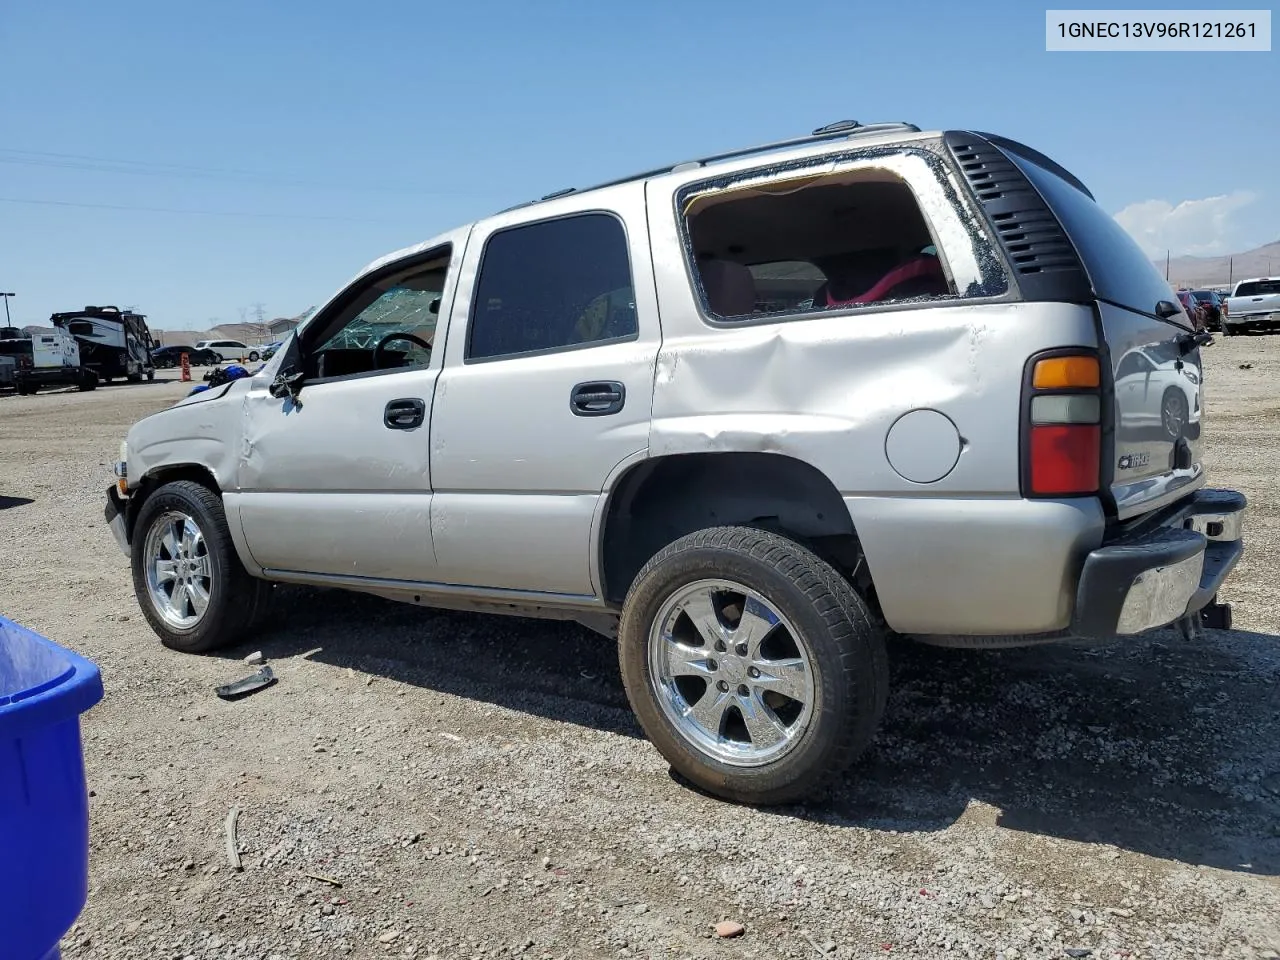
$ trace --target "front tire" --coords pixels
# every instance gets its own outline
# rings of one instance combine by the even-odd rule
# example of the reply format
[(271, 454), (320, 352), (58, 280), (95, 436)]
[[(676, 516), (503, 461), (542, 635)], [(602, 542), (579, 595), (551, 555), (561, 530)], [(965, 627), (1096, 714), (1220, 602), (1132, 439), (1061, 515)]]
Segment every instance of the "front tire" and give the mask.
[(794, 802), (813, 796), (842, 773), (868, 746), (882, 718), (888, 689), (888, 667), (883, 634), (863, 601), (841, 575), (807, 548), (773, 533), (746, 527), (718, 527), (695, 532), (665, 547), (643, 567), (627, 595), (618, 633), (622, 677), (631, 705), (650, 740), (678, 774), (710, 793), (735, 802), (764, 805)]
[(272, 585), (248, 574), (236, 554), (220, 498), (211, 489), (192, 481), (174, 481), (160, 487), (142, 504), (133, 534), (130, 554), (135, 594), (144, 616), (165, 646), (186, 653), (206, 652), (244, 639), (265, 613)]

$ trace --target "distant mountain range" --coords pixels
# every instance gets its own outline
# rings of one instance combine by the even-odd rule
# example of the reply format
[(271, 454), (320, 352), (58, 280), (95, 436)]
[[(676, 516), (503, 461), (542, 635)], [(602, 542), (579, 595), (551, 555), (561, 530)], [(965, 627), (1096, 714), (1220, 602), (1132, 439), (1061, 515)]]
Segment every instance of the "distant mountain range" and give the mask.
[[(1200, 288), (1212, 286), (1225, 286), (1230, 282), (1250, 278), (1280, 275), (1280, 240), (1244, 252), (1214, 257), (1200, 257), (1184, 256), (1172, 259), (1169, 264), (1169, 281), (1176, 288)], [(1163, 258), (1153, 261), (1163, 275), (1165, 269), (1165, 262)]]

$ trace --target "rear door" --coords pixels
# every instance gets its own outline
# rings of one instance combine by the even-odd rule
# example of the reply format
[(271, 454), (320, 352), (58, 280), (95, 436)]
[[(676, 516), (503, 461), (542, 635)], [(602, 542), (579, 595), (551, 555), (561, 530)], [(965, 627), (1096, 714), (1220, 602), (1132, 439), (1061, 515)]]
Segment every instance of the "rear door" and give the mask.
[(592, 529), (603, 488), (619, 469), (648, 450), (655, 363), (660, 337), (641, 182), (596, 191), (590, 210), (549, 201), (489, 220), (474, 229), (462, 270), (431, 422), (432, 531), (442, 582), (580, 596), (595, 596)]
[[(1129, 234), (1091, 198), (1051, 171), (1016, 154), (1011, 157), (1049, 205), (1068, 234), (1087, 273), (1095, 296), (1114, 386), (1114, 403), (1110, 450), (1104, 450), (1103, 475), (1114, 498), (1118, 517), (1124, 519), (1162, 506), (1203, 484), (1201, 420), (1203, 373), (1199, 348), (1190, 341), (1195, 329), (1172, 288)], [(1157, 315), (1157, 306), (1162, 300), (1178, 306), (1178, 312), (1165, 320)]]

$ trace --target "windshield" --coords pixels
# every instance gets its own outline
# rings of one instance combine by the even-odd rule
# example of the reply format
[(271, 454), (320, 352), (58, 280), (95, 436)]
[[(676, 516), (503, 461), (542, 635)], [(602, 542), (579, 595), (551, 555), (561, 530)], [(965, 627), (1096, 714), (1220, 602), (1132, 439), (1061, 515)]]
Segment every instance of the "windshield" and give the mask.
[(1198, 291), (1192, 294), (1195, 299), (1201, 302), (1213, 302), (1215, 296), (1212, 292)]
[(1255, 296), (1271, 294), (1280, 294), (1280, 279), (1266, 279), (1262, 280), (1241, 282), (1237, 287), (1234, 295), (1238, 297), (1245, 296)]

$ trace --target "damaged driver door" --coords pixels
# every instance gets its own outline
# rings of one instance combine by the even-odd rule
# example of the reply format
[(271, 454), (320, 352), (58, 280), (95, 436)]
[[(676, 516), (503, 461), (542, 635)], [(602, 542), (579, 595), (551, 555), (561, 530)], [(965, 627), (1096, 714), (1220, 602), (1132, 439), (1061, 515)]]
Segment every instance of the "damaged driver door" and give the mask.
[(429, 455), (430, 418), (441, 359), (434, 351), (438, 320), (452, 296), (451, 243), (373, 271), (344, 291), (289, 344), (274, 380), (256, 377), (245, 401), (245, 423), (234, 503), (250, 555), (265, 570), (319, 583), (376, 579), (415, 582), (434, 580), (436, 565), (430, 522), (432, 491)]

